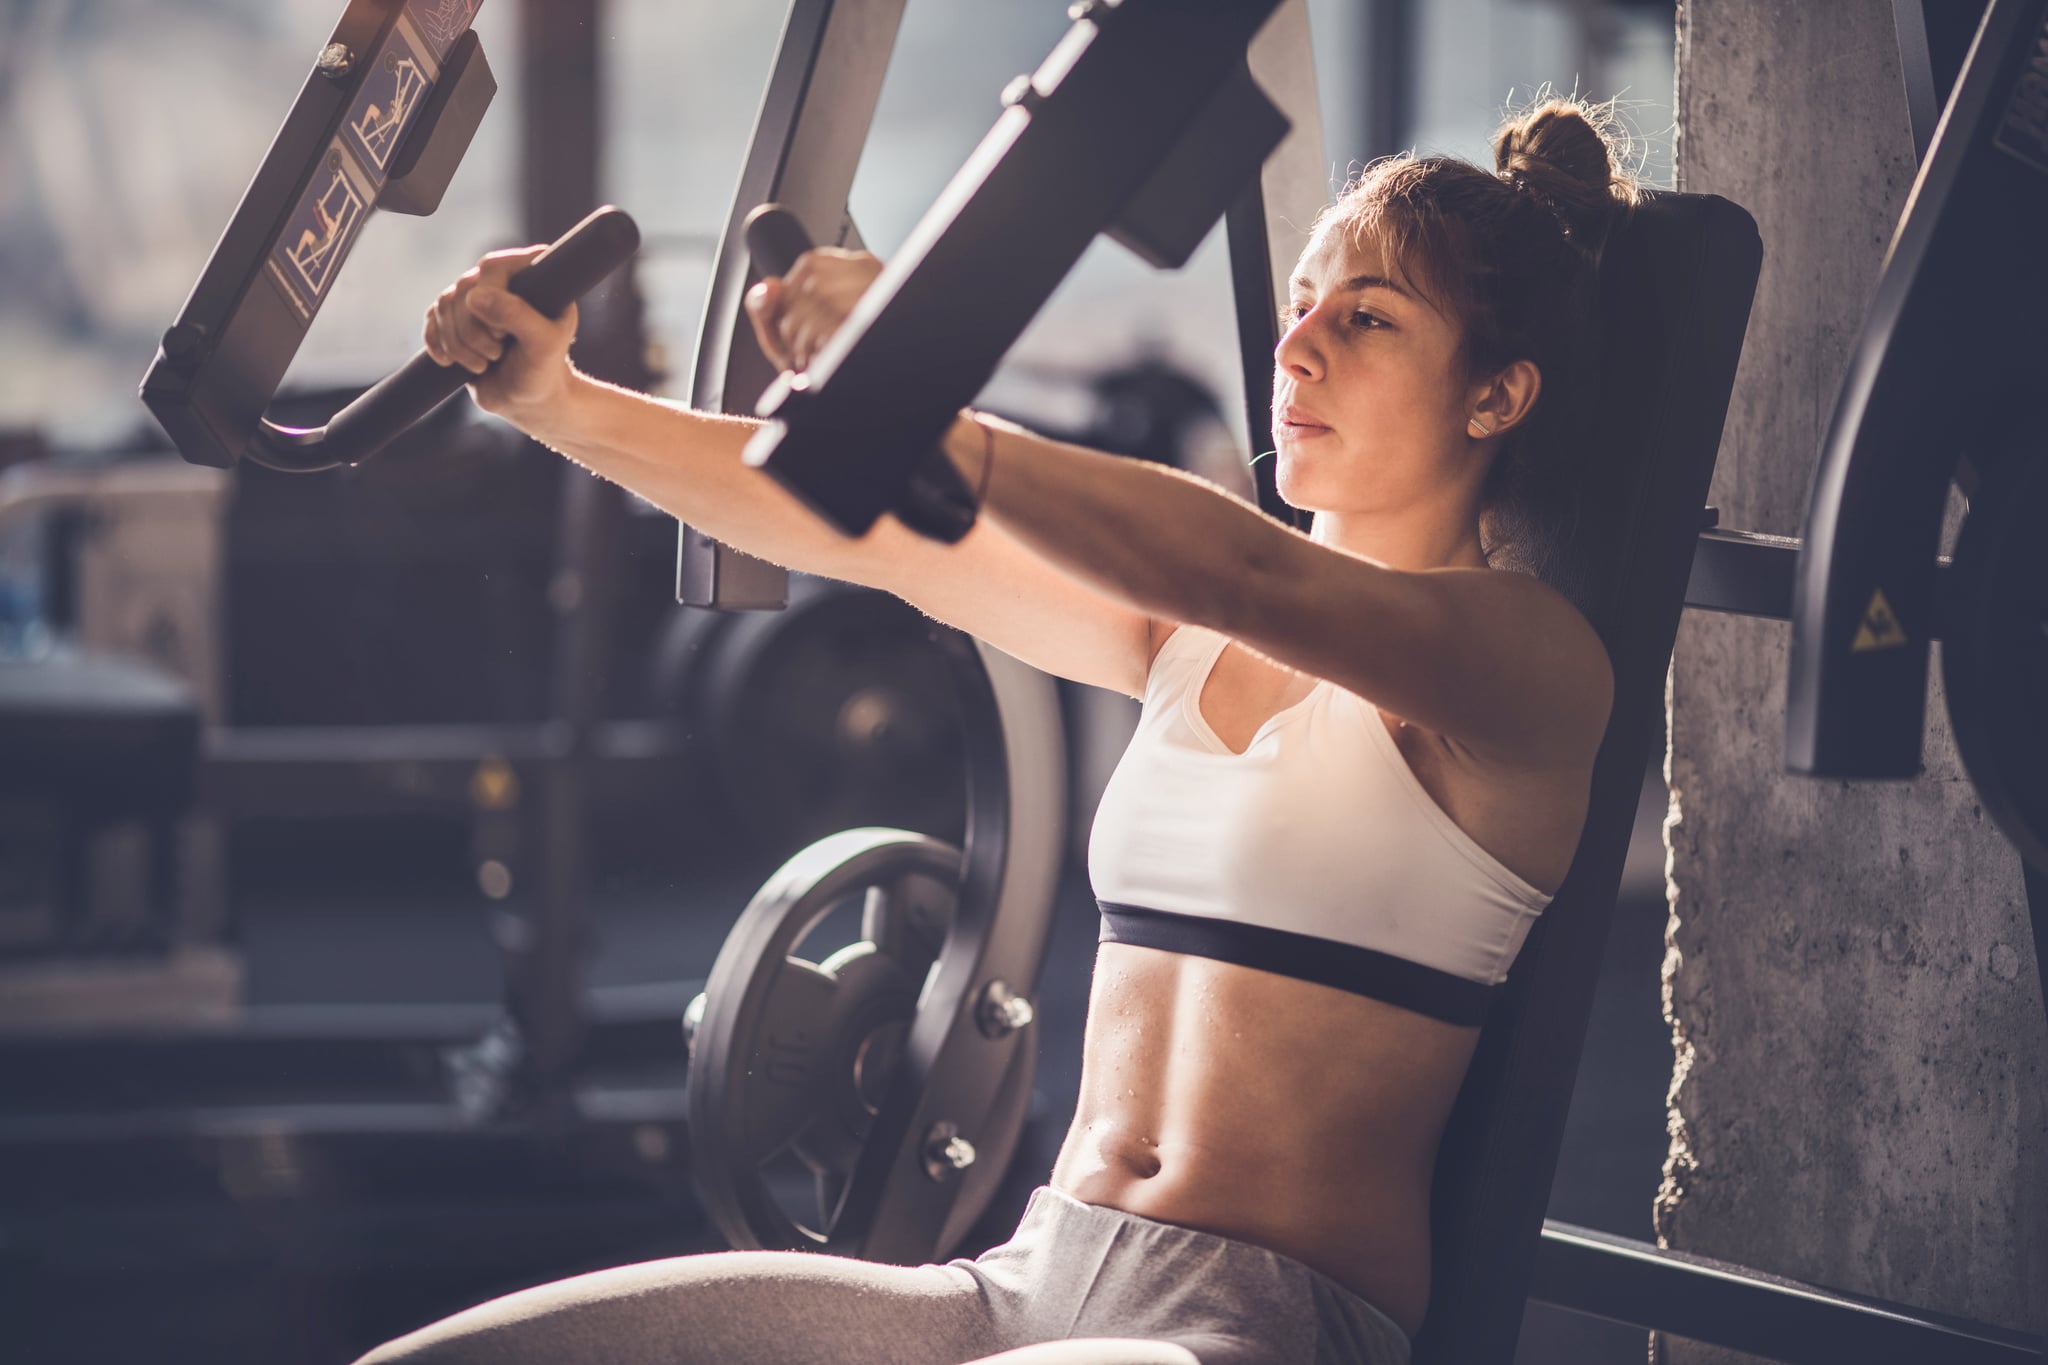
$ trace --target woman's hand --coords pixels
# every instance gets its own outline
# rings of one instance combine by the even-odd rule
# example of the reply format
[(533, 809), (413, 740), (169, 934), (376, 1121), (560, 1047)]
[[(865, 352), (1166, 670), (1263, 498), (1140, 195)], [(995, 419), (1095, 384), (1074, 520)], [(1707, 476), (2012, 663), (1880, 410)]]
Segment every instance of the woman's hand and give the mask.
[(781, 369), (802, 371), (814, 360), (882, 269), (882, 262), (870, 253), (822, 246), (801, 254), (786, 276), (765, 278), (748, 291), (744, 303), (763, 353)]
[(558, 319), (550, 319), (508, 290), (507, 280), (545, 250), (536, 246), (491, 253), (444, 290), (427, 311), (423, 331), (426, 350), (438, 364), (459, 366), (480, 377), (467, 386), (478, 406), (523, 428), (540, 417), (565, 396), (575, 372), (567, 356), (576, 331), (578, 314), (573, 302)]

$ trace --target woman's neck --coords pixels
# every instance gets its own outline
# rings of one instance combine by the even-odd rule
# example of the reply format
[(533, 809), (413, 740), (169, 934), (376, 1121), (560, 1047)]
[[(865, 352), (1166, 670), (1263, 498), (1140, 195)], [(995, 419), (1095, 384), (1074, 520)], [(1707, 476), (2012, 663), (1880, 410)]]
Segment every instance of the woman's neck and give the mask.
[(1412, 571), (1451, 567), (1487, 567), (1476, 516), (1422, 517), (1410, 509), (1399, 514), (1317, 511), (1309, 535), (1316, 543), (1351, 553), (1393, 568)]

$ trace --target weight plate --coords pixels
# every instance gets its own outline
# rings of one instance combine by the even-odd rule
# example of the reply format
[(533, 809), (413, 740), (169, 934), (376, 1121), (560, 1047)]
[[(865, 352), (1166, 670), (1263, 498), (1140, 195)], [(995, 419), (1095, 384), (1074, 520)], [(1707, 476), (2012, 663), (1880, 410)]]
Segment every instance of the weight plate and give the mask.
[(800, 847), (832, 831), (856, 825), (905, 827), (958, 843), (965, 834), (962, 721), (951, 670), (931, 641), (932, 622), (892, 595), (814, 580), (793, 592), (789, 610), (743, 617), (705, 647), (693, 688), (693, 730), (709, 743), (717, 790), (745, 833), (768, 850)]
[(2048, 574), (2042, 570), (2037, 542), (2048, 511), (2048, 453), (2016, 452), (1999, 465), (1985, 468), (1955, 545), (1948, 625), (1942, 643), (1943, 678), (1959, 756), (1991, 819), (2034, 867), (2048, 872)]
[[(831, 835), (800, 852), (772, 876), (743, 912), (714, 963), (692, 1033), (686, 1098), (694, 1175), (705, 1207), (734, 1248), (858, 1250), (861, 1230), (840, 1226), (839, 1208), (902, 1048), (921, 991), (952, 921), (963, 861), (958, 848), (902, 829), (861, 828)], [(795, 954), (805, 938), (831, 911), (860, 896), (863, 939), (815, 963)], [(791, 1159), (807, 1172), (817, 1206), (814, 1213), (788, 1194)]]

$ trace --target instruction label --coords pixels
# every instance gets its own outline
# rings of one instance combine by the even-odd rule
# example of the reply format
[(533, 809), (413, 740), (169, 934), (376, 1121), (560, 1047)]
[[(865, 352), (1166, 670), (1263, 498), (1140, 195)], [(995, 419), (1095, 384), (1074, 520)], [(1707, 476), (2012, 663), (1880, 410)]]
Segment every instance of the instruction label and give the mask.
[(452, 46), (471, 25), (482, 0), (409, 0), (405, 12), (419, 32), (433, 62), (437, 67)]
[(374, 69), (366, 75), (345, 120), (344, 129), (354, 152), (378, 173), (387, 170), (391, 157), (431, 90), (435, 73), (433, 61), (417, 50), (404, 24), (395, 26)]
[(365, 220), (375, 195), (354, 164), (337, 146), (331, 146), (318, 173), (313, 177), (273, 248), (268, 264), (271, 274), (303, 318), (309, 322)]

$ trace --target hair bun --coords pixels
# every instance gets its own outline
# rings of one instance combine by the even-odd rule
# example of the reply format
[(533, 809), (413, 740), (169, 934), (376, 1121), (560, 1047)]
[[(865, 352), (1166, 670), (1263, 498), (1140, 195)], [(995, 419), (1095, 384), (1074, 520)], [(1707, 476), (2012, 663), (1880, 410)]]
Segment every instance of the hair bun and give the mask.
[(1533, 195), (1557, 216), (1568, 237), (1584, 241), (1596, 235), (1617, 202), (1634, 202), (1639, 190), (1634, 180), (1619, 168), (1615, 139), (1608, 134), (1613, 121), (1612, 105), (1591, 106), (1572, 100), (1551, 97), (1500, 126), (1493, 143), (1497, 173)]

